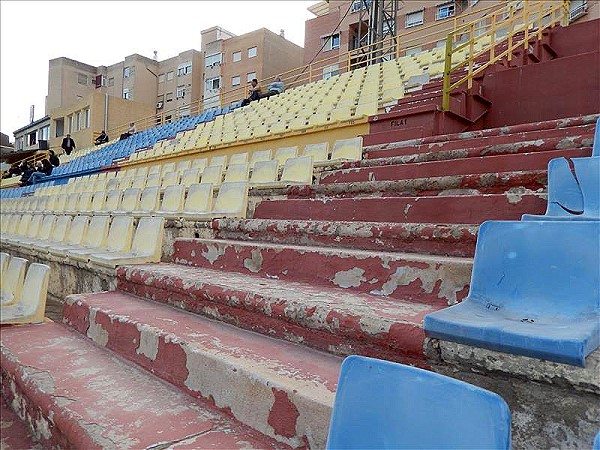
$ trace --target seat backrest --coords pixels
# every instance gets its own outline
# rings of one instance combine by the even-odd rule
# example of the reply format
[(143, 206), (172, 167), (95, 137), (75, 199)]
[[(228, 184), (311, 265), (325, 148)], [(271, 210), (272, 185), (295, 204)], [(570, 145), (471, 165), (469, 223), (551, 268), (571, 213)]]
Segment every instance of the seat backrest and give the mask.
[(161, 184), (161, 177), (160, 173), (152, 173), (148, 175), (146, 182), (146, 187), (153, 187), (160, 186)]
[(79, 211), (87, 211), (91, 209), (91, 205), (93, 194), (92, 192), (84, 192), (80, 194), (78, 201), (76, 210)]
[(103, 210), (107, 195), (105, 191), (98, 191), (93, 194), (93, 195), (91, 203), (90, 210), (95, 211), (99, 211)]
[(166, 187), (160, 207), (160, 211), (167, 212), (178, 212), (182, 210), (184, 201), (185, 191), (185, 186), (181, 185), (171, 185)]
[(329, 142), (322, 142), (324, 143), (313, 144), (309, 144), (305, 146), (303, 152), (303, 156), (311, 156), (314, 163), (320, 162), (324, 162), (328, 160)]
[(71, 211), (76, 211), (77, 209), (78, 202), (79, 198), (79, 192), (75, 192), (75, 193), (68, 194), (67, 201), (65, 207), (66, 210)]
[(149, 167), (148, 175), (156, 174), (160, 174), (161, 170), (161, 166), (158, 164), (156, 164)]
[(183, 210), (187, 213), (206, 213), (211, 211), (213, 200), (213, 188), (211, 183), (195, 183), (189, 187)]
[(343, 139), (337, 140), (334, 144), (332, 151), (331, 160), (340, 160), (357, 161), (362, 159), (362, 145), (363, 141), (362, 137), (355, 137), (357, 138)]
[(191, 168), (183, 171), (183, 174), (181, 178), (181, 184), (187, 187), (188, 187), (193, 184), (199, 182), (200, 178), (201, 169), (197, 168)]
[(113, 252), (128, 252), (132, 244), (133, 228), (133, 224), (134, 220), (132, 216), (123, 215), (114, 217), (111, 224), (108, 232), (108, 236), (106, 241), (105, 250)]
[(139, 221), (136, 229), (131, 248), (132, 252), (138, 255), (151, 256), (154, 262), (159, 262), (161, 257), (164, 226), (164, 218), (160, 217), (142, 217)]
[(214, 156), (211, 158), (208, 166), (219, 166), (226, 167), (227, 163), (227, 155), (222, 155), (218, 156)]
[(286, 147), (278, 148), (275, 153), (274, 159), (277, 159), (282, 167), (289, 158), (296, 158), (298, 151), (297, 145), (292, 147)]
[(11, 303), (20, 296), (23, 284), (27, 262), (26, 259), (15, 257), (11, 257), (0, 286), (2, 301), (3, 305)]
[(230, 163), (225, 174), (224, 182), (241, 182), (248, 181), (249, 173), (249, 165), (246, 161), (246, 163), (234, 164)]
[(207, 159), (205, 158), (197, 158), (193, 160), (192, 159), (190, 168), (197, 168), (201, 170), (202, 172), (207, 165)]
[(286, 161), (282, 174), (281, 179), (282, 182), (300, 183), (308, 185), (312, 184), (313, 174), (313, 162), (311, 156), (303, 156), (295, 158), (291, 158)]
[(47, 265), (36, 263), (32, 263), (29, 267), (23, 285), (22, 291), (18, 300), (20, 307), (20, 321), (33, 322), (42, 322), (44, 318), (44, 314), (49, 280), (49, 273), (50, 269)]
[(574, 165), (575, 173), (583, 195), (583, 215), (588, 219), (600, 221), (600, 156), (585, 158), (573, 158), (572, 161)]
[(59, 194), (56, 198), (54, 210), (58, 212), (65, 211), (66, 209), (66, 203), (68, 196), (68, 194)]
[(133, 182), (131, 187), (136, 188), (143, 189), (146, 185), (147, 178), (144, 174), (144, 176), (136, 176), (133, 178)]
[(220, 213), (234, 214), (236, 217), (245, 218), (248, 200), (248, 182), (228, 182), (221, 184), (215, 202), (213, 212)]
[(216, 186), (220, 185), (222, 181), (223, 177), (223, 166), (219, 165), (214, 166), (209, 166), (205, 168), (202, 174), (201, 179), (201, 183), (210, 183)]
[(45, 240), (49, 239), (54, 227), (57, 217), (54, 215), (45, 215), (40, 226), (40, 229), (36, 237), (41, 240)]
[(124, 190), (132, 187), (133, 182), (134, 178), (130, 176), (126, 176), (126, 177), (119, 179), (119, 185), (118, 183), (119, 189)]
[(107, 180), (107, 185), (106, 183), (105, 189), (108, 191), (119, 188), (120, 178), (112, 178)]
[(160, 172), (163, 177), (167, 174), (175, 171), (175, 163), (173, 162), (169, 162), (164, 164), (161, 166), (161, 172)]
[(106, 215), (107, 216), (93, 216), (91, 219), (84, 236), (81, 244), (83, 247), (96, 248), (100, 248), (104, 246), (107, 238), (110, 220), (110, 216)]
[(179, 172), (173, 171), (164, 174), (162, 181), (162, 186), (165, 187), (179, 184), (180, 179), (180, 175)]
[(277, 181), (278, 177), (279, 167), (279, 161), (275, 159), (273, 160), (261, 161), (257, 161), (254, 165), (250, 179), (250, 184), (260, 184), (271, 183)]
[(104, 211), (113, 211), (118, 210), (120, 206), (123, 193), (120, 189), (114, 189), (109, 191), (108, 191), (104, 206)]
[(79, 245), (82, 241), (85, 234), (86, 234), (89, 223), (89, 218), (86, 216), (77, 216), (73, 218), (73, 219), (67, 233), (66, 238), (66, 243), (70, 245)]
[(66, 233), (69, 228), (71, 224), (72, 218), (70, 215), (62, 215), (58, 216), (51, 233), (48, 239), (54, 242), (61, 242), (65, 239)]
[(143, 166), (145, 167), (140, 167), (136, 169), (135, 173), (135, 177), (137, 178), (140, 177), (146, 178), (149, 172), (149, 167), (147, 166)]
[(564, 316), (577, 318), (597, 309), (599, 304), (600, 268), (600, 221), (489, 221), (483, 223), (479, 230), (469, 295), (466, 301), (474, 301), (485, 306), (489, 304), (499, 307), (504, 311), (516, 311), (524, 318), (535, 320), (540, 316), (550, 316), (557, 312)]
[(91, 190), (95, 192), (100, 191), (105, 191), (108, 183), (108, 180), (105, 178), (101, 178), (103, 179), (98, 178), (93, 184), (93, 189)]
[(234, 165), (247, 163), (248, 161), (248, 153), (246, 152), (242, 152), (244, 153), (239, 153), (231, 155), (229, 162), (229, 166)]
[(142, 191), (139, 206), (140, 211), (154, 211), (158, 209), (160, 200), (160, 189), (157, 185), (153, 187), (147, 187)]
[(583, 196), (579, 185), (575, 176), (571, 170), (569, 162), (566, 158), (557, 158), (550, 161), (548, 165), (548, 198), (546, 216), (569, 216), (570, 212), (579, 214), (583, 212)]
[(268, 161), (272, 159), (272, 152), (271, 148), (266, 150), (253, 151), (250, 161), (250, 167), (253, 168), (256, 163), (262, 161)]
[(189, 160), (183, 160), (185, 161), (180, 161), (176, 163), (175, 171), (181, 172), (189, 168), (191, 163), (191, 161)]
[(137, 210), (140, 202), (141, 193), (141, 189), (137, 188), (129, 188), (124, 191), (123, 196), (121, 203), (120, 210), (127, 211), (132, 211)]
[(426, 448), (448, 449), (463, 448), (481, 448), (510, 449), (511, 425), (510, 411), (505, 401), (496, 394), (467, 383), (429, 371), (401, 364), (359, 356), (349, 356), (342, 363), (330, 425), (327, 445), (327, 449), (403, 449)]
[(10, 255), (9, 254), (4, 252), (0, 252), (0, 287), (2, 284), (1, 280), (2, 281), (10, 259)]

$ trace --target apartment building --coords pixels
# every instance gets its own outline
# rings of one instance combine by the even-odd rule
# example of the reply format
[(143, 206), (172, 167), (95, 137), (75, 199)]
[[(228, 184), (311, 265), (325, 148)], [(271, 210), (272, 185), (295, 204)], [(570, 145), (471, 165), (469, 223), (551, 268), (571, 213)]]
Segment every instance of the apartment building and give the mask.
[[(330, 0), (317, 3), (307, 9), (317, 17), (305, 21), (304, 64), (314, 61), (326, 61), (318, 68), (324, 78), (337, 74), (344, 61), (336, 61), (337, 56), (364, 45), (368, 18), (368, 10), (372, 0)], [(469, 22), (477, 19), (479, 11), (498, 4), (508, 4), (503, 0), (456, 0), (432, 2), (424, 0), (406, 0), (398, 2), (398, 9), (396, 15), (396, 34), (400, 36), (400, 42), (410, 47), (406, 53), (417, 53), (435, 46), (445, 45), (445, 34), (443, 30), (447, 29), (451, 21), (458, 20), (458, 24)], [(600, 2), (590, 2), (586, 0), (572, 0), (570, 4), (571, 20), (592, 20), (600, 17)], [(402, 37), (410, 33), (410, 41), (407, 45)], [(517, 8), (523, 1), (512, 1)]]

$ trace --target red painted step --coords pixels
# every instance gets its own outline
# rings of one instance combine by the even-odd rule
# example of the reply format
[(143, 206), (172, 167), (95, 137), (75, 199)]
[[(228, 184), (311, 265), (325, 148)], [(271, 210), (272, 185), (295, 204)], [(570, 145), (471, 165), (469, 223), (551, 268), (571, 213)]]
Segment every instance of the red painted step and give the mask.
[(61, 325), (49, 322), (43, 324), (3, 328), (1, 339), (2, 396), (19, 407), (19, 412), (36, 430), (44, 447), (78, 448), (82, 449), (174, 447), (192, 448), (277, 448), (281, 444), (248, 428), (206, 404), (192, 398), (141, 369), (126, 363), (107, 350), (103, 349)]
[(271, 279), (262, 279), (256, 276), (171, 264), (153, 265), (123, 266), (117, 269), (117, 285), (118, 289), (141, 297), (172, 305), (182, 309), (232, 324), (238, 327), (270, 336), (305, 345), (337, 355), (359, 354), (408, 363), (424, 365), (423, 343), (425, 337), (422, 327), (422, 320), (425, 315), (442, 307), (385, 298), (308, 284)]
[(280, 244), (333, 247), (390, 252), (404, 252), (463, 257), (472, 257), (474, 253), (478, 226), (457, 224), (450, 225), (428, 224), (413, 224), (362, 222), (298, 221), (257, 219), (229, 219), (215, 219), (211, 225), (217, 239), (234, 239), (240, 241), (262, 241)]
[(1, 395), (0, 402), (1, 439), (1, 446), (2, 450), (21, 450), (25, 449), (34, 450), (40, 450), (44, 447), (37, 443), (35, 439), (26, 425), (6, 403), (5, 397)]
[(178, 264), (188, 265), (229, 272), (236, 272), (264, 278), (299, 282), (405, 300), (444, 305), (453, 304), (466, 296), (471, 275), (472, 259), (400, 253), (389, 253), (333, 248), (285, 245), (257, 242), (205, 239), (176, 239), (174, 246), (173, 261)]
[(572, 149), (541, 152), (465, 158), (441, 161), (437, 161), (355, 168), (329, 171), (321, 173), (319, 179), (319, 184), (360, 182), (424, 178), (470, 174), (495, 173), (513, 171), (543, 170), (547, 168), (548, 162), (552, 159), (562, 157), (579, 157), (590, 156), (591, 152), (588, 148), (582, 149)]
[(341, 358), (282, 340), (275, 339), (150, 301), (138, 298), (120, 291), (94, 294), (73, 295), (66, 298), (63, 313), (65, 323), (93, 340), (135, 363), (193, 396), (208, 399), (220, 409), (228, 412), (241, 422), (287, 445), (295, 447), (325, 448), (329, 420), (341, 362)]
[(334, 198), (302, 199), (264, 200), (256, 206), (253, 217), (260, 219), (377, 222), (409, 223), (480, 224), (486, 220), (519, 220), (524, 213), (543, 214), (546, 209), (545, 195), (515, 192), (514, 193), (500, 194), (423, 197)]

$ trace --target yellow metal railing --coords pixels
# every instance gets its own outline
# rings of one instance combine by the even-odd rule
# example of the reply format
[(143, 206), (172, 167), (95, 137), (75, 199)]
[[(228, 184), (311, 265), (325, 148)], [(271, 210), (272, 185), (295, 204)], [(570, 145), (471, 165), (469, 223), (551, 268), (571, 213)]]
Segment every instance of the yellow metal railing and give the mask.
[[(509, 2), (506, 9), (494, 12), (478, 20), (459, 26), (446, 37), (446, 55), (444, 72), (442, 108), (446, 112), (450, 106), (450, 97), (453, 90), (466, 83), (468, 88), (472, 87), (474, 78), (490, 66), (505, 58), (510, 61), (515, 50), (522, 46), (526, 51), (532, 38), (541, 39), (543, 31), (559, 24), (567, 26), (569, 19), (569, 0), (541, 0), (535, 1), (524, 0)], [(457, 63), (453, 63), (453, 56), (466, 50), (467, 56)], [(452, 75), (461, 69), (467, 72), (453, 83), (451, 79)], [(489, 53), (489, 57), (482, 63), (477, 65), (476, 60), (480, 57)]]

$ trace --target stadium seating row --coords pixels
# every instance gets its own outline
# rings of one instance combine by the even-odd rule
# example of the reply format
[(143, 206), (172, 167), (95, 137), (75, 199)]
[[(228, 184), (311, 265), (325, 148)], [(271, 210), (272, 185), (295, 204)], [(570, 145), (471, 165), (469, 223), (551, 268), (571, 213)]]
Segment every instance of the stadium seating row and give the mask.
[(0, 324), (33, 323), (42, 322), (44, 318), (50, 268), (45, 264), (31, 263), (27, 269), (28, 261), (22, 258), (12, 257), (7, 253), (2, 252), (0, 256)]
[[(33, 251), (39, 258), (49, 254), (58, 257), (87, 263), (91, 261), (99, 265), (113, 268), (118, 265), (156, 262), (160, 262), (164, 224), (164, 217), (146, 217), (139, 219), (134, 234), (134, 218), (130, 216), (112, 217), (108, 215), (88, 216), (82, 215), (73, 217), (65, 215), (59, 216), (50, 214), (33, 216), (27, 215), (10, 217), (8, 221), (7, 230), (2, 232), (2, 245), (9, 248), (14, 247), (22, 251)], [(15, 229), (10, 227), (16, 223)]]

